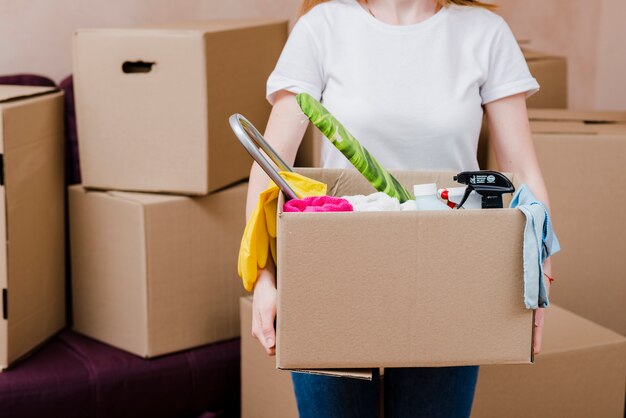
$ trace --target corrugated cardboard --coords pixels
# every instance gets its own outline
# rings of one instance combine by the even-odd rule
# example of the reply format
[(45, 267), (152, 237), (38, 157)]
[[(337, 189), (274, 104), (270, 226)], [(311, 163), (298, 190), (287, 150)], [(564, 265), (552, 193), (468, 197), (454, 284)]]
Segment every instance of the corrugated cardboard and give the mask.
[(524, 48), (522, 50), (530, 71), (533, 76), (541, 86), (540, 91), (536, 93), (527, 100), (527, 107), (532, 108), (567, 108), (568, 95), (567, 94), (567, 61), (565, 57), (548, 54)]
[(266, 81), (277, 61), (287, 36), (287, 22), (270, 20), (224, 20), (132, 29), (79, 29), (74, 38), (74, 79), (82, 177), (84, 186), (93, 188), (177, 193), (193, 195), (203, 195), (248, 177), (251, 160), (233, 135), (227, 119), (232, 113), (241, 113), (260, 129), (265, 126), (271, 109), (265, 98)]
[[(568, 99), (567, 76), (567, 61), (565, 57), (550, 55), (524, 48), (522, 49), (531, 73), (537, 80), (540, 85), (540, 90), (527, 99), (526, 104), (528, 108), (561, 109), (567, 108)], [(493, 148), (489, 143), (489, 134), (486, 121), (484, 119), (479, 139), (478, 148), (478, 158), (479, 166), (484, 169), (488, 167), (489, 162), (495, 158)]]
[(78, 332), (144, 357), (152, 357), (239, 336), (238, 299), (244, 292), (236, 270), (238, 249), (244, 226), (247, 184), (242, 184), (201, 198), (121, 192), (87, 191), (79, 186), (70, 187), (70, 228), (72, 259), (74, 328)]
[[(626, 173), (624, 169), (626, 162), (626, 112), (593, 112), (558, 110), (536, 110), (529, 111), (535, 146), (541, 168), (549, 193), (554, 226), (563, 248), (553, 259), (553, 271), (557, 280), (554, 284), (553, 299), (557, 304), (626, 336), (626, 240), (624, 236), (626, 229), (626, 187)], [(492, 158), (489, 166), (498, 167)]]
[(472, 414), (473, 418), (505, 417), (510, 418), (544, 417), (549, 418), (587, 418), (591, 417), (620, 418), (624, 417), (624, 388), (626, 376), (626, 338), (554, 305), (547, 310), (542, 353), (535, 358), (535, 363), (532, 367), (514, 366), (481, 366)]
[(16, 360), (26, 354), (65, 326), (65, 273), (63, 129), (63, 94), (54, 89), (44, 87), (0, 86), (0, 235), (4, 241), (0, 249), (0, 288), (2, 295), (0, 318), (0, 371)]
[[(278, 270), (277, 367), (285, 369), (359, 368), (521, 363), (532, 363), (532, 312), (525, 309), (523, 302), (522, 242), (524, 216), (517, 210), (502, 209), (485, 211), (323, 213), (278, 213)], [(328, 183), (330, 194), (369, 193), (374, 190), (357, 171), (301, 169), (301, 173)], [(435, 182), (443, 187), (454, 185), (452, 173), (398, 172), (397, 176), (404, 185)]]
[(252, 315), (252, 297), (242, 297), (240, 301), (241, 337), (241, 418), (294, 418), (298, 417), (297, 407), (292, 385), (290, 373), (286, 371), (276, 369), (274, 359), (266, 354), (259, 342), (251, 335)]
[[(525, 366), (495, 365), (481, 367), (472, 414), (473, 418), (544, 416), (548, 418), (624, 417), (624, 380), (626, 372), (626, 339), (611, 331), (553, 304), (547, 312), (542, 353), (535, 358), (535, 364), (529, 367)], [(275, 369), (274, 359), (265, 355), (260, 345), (250, 334), (252, 307), (251, 298), (241, 298), (242, 336), (242, 418), (294, 418), (298, 416), (291, 380), (288, 372)]]

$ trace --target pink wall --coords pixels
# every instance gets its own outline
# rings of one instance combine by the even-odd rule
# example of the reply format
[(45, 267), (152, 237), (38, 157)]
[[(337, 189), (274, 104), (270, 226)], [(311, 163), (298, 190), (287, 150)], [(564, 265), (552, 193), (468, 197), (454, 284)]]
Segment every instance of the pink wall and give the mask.
[(568, 58), (569, 71), (568, 78), (570, 107), (615, 110), (626, 110), (626, 59), (624, 55), (626, 51), (626, 0), (495, 0), (500, 6), (499, 13), (505, 18), (518, 38), (530, 41), (529, 47), (550, 53), (564, 55)]
[(600, 9), (598, 5), (602, 1), (574, 0), (547, 1), (543, 0), (497, 0), (500, 6), (500, 13), (507, 21), (518, 38), (530, 41), (529, 47), (550, 53), (564, 55), (568, 58), (568, 69), (569, 103), (570, 107), (581, 108), (594, 108), (595, 86), (591, 80), (595, 80), (597, 72), (597, 66), (595, 60), (595, 53), (598, 41), (598, 29), (600, 17)]
[(58, 81), (71, 72), (71, 39), (74, 29), (84, 27), (110, 27), (170, 21), (249, 17), (293, 18), (299, 5), (299, 0), (0, 0), (0, 75), (19, 72), (32, 72), (47, 75)]
[[(49, 75), (58, 80), (71, 72), (71, 34), (76, 27), (125, 26), (139, 23), (231, 17), (266, 17), (293, 18), (301, 0), (60, 0), (0, 0), (0, 74), (20, 72), (35, 72)], [(623, 57), (626, 43), (626, 0), (495, 0), (500, 6), (500, 12), (508, 22), (518, 38), (530, 41), (529, 47), (551, 53), (565, 55), (569, 61), (570, 107), (626, 110), (626, 83), (623, 76), (626, 72), (626, 61)]]
[(604, 0), (600, 21), (599, 39), (596, 57), (597, 61), (597, 69), (595, 86), (595, 107), (611, 110), (626, 110), (626, 0), (616, 0), (608, 1)]

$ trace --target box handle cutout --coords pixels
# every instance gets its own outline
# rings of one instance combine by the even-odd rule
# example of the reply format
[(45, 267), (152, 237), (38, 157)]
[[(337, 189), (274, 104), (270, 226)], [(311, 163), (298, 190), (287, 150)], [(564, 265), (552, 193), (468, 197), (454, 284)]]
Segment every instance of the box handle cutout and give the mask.
[(594, 120), (585, 120), (584, 119), (583, 124), (588, 125), (602, 125), (606, 124), (607, 125), (611, 124), (615, 124), (618, 122), (614, 121)]
[(133, 61), (127, 61), (122, 64), (122, 71), (127, 74), (144, 73), (150, 73), (153, 67), (156, 63), (155, 62)]
[(8, 318), (8, 293), (6, 288), (5, 288), (3, 289), (2, 290), (2, 295), (3, 313), (3, 317), (6, 321)]

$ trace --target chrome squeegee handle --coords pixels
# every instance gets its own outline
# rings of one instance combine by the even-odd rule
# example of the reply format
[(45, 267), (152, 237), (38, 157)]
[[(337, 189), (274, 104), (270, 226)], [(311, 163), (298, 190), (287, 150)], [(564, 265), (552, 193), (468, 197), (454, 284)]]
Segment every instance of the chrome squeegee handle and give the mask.
[[(261, 167), (275, 184), (277, 185), (286, 196), (286, 200), (297, 199), (298, 197), (291, 187), (279, 174), (276, 167), (283, 171), (293, 172), (293, 170), (275, 151), (266, 141), (256, 128), (243, 116), (239, 114), (233, 114), (229, 119), (230, 126), (239, 141), (251, 156)], [(274, 167), (260, 151), (261, 149), (275, 163)]]

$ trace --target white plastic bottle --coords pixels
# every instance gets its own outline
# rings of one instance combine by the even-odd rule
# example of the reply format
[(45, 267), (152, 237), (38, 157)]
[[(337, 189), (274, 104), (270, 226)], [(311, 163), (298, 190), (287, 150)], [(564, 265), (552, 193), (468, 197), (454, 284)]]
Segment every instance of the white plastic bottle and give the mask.
[(437, 188), (435, 183), (430, 183), (428, 184), (414, 185), (414, 192), (417, 210), (447, 210), (451, 209), (447, 205), (437, 198)]

